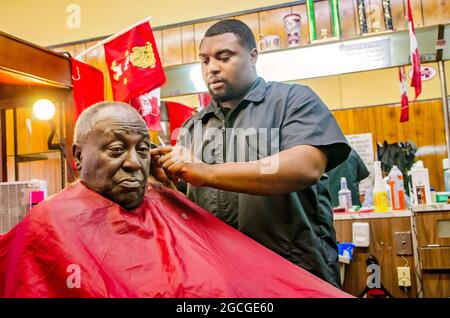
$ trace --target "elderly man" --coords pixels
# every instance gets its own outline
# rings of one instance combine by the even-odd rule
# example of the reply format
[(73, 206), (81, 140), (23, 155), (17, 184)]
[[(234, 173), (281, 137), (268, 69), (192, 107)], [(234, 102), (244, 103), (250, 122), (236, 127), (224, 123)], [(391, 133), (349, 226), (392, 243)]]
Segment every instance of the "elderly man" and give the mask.
[(148, 172), (150, 168), (149, 137), (144, 122), (133, 108), (123, 103), (101, 103), (90, 107), (81, 114), (76, 125), (73, 152), (77, 169), (81, 169), (81, 181), (75, 183), (38, 205), (14, 228), (0, 239), (0, 296), (7, 297), (346, 297), (343, 292), (290, 263), (227, 225), (173, 190), (154, 187), (146, 192)]

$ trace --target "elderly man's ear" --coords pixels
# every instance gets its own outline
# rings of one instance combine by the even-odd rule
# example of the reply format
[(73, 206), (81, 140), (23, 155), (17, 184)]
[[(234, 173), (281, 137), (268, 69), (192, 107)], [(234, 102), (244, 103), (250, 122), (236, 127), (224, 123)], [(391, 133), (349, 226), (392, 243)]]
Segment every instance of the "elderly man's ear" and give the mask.
[(82, 160), (81, 149), (79, 145), (77, 144), (73, 144), (72, 149), (72, 153), (75, 165), (75, 167), (77, 170), (81, 170), (82, 164)]

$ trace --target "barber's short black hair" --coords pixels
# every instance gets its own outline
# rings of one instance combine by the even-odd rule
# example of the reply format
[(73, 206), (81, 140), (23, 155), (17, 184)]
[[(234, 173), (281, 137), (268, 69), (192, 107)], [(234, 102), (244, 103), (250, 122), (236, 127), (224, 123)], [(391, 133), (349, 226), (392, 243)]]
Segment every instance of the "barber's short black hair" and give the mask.
[(205, 37), (210, 37), (227, 33), (232, 33), (239, 37), (241, 45), (246, 47), (250, 50), (256, 48), (255, 38), (250, 28), (246, 24), (241, 21), (234, 19), (225, 19), (227, 20), (222, 20), (216, 23), (209, 27), (204, 36)]

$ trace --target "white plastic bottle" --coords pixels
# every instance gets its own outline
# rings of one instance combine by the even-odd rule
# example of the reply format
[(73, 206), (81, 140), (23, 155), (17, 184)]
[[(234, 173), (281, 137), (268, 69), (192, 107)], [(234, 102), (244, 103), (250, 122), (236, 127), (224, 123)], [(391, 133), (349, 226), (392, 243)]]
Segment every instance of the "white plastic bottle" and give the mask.
[(413, 190), (414, 198), (414, 204), (418, 205), (421, 204), (431, 204), (431, 198), (429, 177), (429, 173), (427, 168), (425, 168), (422, 161), (418, 161), (412, 166), (411, 171), (411, 178)]
[(346, 209), (347, 211), (351, 209), (352, 207), (352, 199), (351, 192), (348, 188), (347, 185), (347, 181), (345, 177), (341, 177), (341, 188), (338, 193), (339, 202), (339, 206)]
[(381, 169), (381, 161), (374, 161), (374, 170), (375, 178), (373, 192), (374, 208), (375, 212), (386, 212), (389, 210), (388, 195), (383, 181)]

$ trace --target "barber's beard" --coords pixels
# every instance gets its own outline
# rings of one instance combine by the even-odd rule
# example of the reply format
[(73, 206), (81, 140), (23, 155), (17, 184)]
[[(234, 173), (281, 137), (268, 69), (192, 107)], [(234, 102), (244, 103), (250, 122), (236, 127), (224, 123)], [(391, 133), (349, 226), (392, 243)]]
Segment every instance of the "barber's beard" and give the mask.
[(226, 82), (224, 82), (224, 86), (225, 88), (223, 92), (219, 93), (214, 93), (208, 86), (208, 90), (210, 95), (213, 100), (220, 103), (222, 102), (226, 102), (237, 98), (235, 90)]

